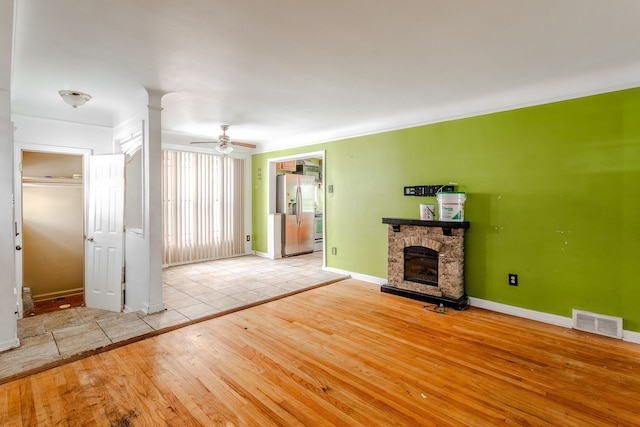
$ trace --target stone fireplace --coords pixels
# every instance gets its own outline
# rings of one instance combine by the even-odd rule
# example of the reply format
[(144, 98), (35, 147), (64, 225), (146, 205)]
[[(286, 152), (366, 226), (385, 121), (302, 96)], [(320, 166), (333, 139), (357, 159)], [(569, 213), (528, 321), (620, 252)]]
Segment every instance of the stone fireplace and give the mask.
[(462, 310), (468, 307), (468, 301), (464, 287), (464, 232), (469, 226), (469, 222), (429, 221), (406, 219), (383, 218), (382, 222), (389, 225), (388, 230), (388, 284), (382, 286), (381, 291)]

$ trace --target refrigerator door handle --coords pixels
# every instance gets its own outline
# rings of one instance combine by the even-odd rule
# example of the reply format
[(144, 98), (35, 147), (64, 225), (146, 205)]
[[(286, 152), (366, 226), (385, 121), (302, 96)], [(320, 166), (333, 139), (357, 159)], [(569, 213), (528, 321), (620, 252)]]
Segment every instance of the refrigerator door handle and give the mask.
[(296, 220), (298, 227), (301, 225), (301, 212), (302, 199), (301, 190), (300, 186), (297, 187), (296, 196)]

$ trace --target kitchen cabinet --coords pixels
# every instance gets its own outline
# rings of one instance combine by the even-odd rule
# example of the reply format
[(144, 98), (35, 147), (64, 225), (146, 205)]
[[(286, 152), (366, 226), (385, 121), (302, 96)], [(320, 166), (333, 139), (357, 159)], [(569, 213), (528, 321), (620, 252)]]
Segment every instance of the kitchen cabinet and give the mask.
[(276, 168), (277, 170), (281, 170), (295, 172), (296, 170), (296, 160), (291, 160), (289, 161), (277, 162), (276, 164)]

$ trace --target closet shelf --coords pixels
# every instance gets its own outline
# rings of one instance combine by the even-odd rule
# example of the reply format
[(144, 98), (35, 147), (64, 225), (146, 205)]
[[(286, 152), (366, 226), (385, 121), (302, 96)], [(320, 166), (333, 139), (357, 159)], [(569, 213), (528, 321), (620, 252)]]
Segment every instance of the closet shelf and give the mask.
[(74, 177), (46, 176), (39, 176), (35, 177), (31, 176), (22, 176), (22, 182), (24, 184), (65, 185), (65, 186), (74, 185), (81, 186), (83, 182), (81, 174)]

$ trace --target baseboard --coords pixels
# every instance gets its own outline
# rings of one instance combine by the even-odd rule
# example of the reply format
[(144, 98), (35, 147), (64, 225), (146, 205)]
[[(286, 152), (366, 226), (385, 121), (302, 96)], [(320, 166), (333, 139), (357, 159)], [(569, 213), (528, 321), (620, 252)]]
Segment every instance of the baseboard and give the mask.
[(623, 330), (623, 335), (622, 340), (625, 341), (633, 343), (640, 344), (640, 332), (631, 331)]
[(80, 288), (66, 289), (68, 290), (59, 291), (36, 295), (32, 293), (32, 297), (34, 302), (39, 302), (46, 301), (68, 296), (73, 295), (83, 294), (85, 288), (79, 287)]
[[(122, 312), (124, 313), (143, 312), (143, 310), (139, 309), (135, 309), (130, 306), (126, 304), (124, 304)], [(144, 314), (149, 314), (147, 313), (146, 313)]]
[(334, 268), (330, 267), (324, 267), (323, 270), (351, 277), (352, 278), (376, 284), (381, 285), (387, 284), (387, 279), (362, 274)]
[(12, 339), (1, 342), (0, 343), (0, 352), (14, 348), (16, 348), (20, 346), (20, 341), (17, 337)]
[[(532, 320), (568, 328), (572, 328), (573, 322), (571, 317), (566, 317), (508, 305), (491, 301), (481, 299), (473, 297), (469, 297), (471, 307), (476, 307), (511, 315)], [(624, 330), (622, 340), (634, 343), (640, 344), (640, 332), (630, 331)]]
[(487, 309), (493, 311), (542, 322), (564, 327), (571, 328), (572, 326), (572, 318), (561, 316), (518, 307), (481, 299), (473, 297), (469, 297), (470, 302), (470, 306)]
[(143, 308), (143, 312), (146, 314), (151, 314), (164, 311), (165, 310), (165, 306), (163, 302), (155, 304), (149, 305), (145, 303)]

